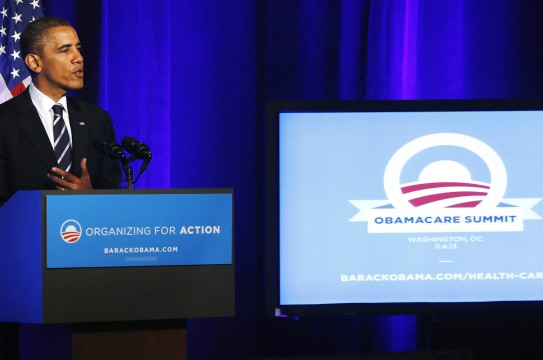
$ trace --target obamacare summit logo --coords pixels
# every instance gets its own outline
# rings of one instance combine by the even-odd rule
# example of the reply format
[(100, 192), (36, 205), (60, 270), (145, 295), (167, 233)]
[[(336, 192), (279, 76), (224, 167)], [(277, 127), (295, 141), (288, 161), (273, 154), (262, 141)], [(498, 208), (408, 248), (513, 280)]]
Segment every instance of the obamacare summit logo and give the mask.
[(67, 243), (74, 243), (78, 241), (81, 237), (82, 232), (82, 228), (78, 221), (74, 220), (67, 220), (61, 225), (60, 230), (60, 234), (62, 239)]
[[(348, 221), (355, 222), (368, 222), (368, 233), (459, 232), (485, 232), (524, 231), (524, 220), (542, 219), (532, 208), (542, 199), (538, 198), (504, 198), (507, 188), (507, 171), (502, 159), (491, 147), (474, 137), (455, 133), (436, 133), (417, 138), (402, 146), (390, 159), (385, 170), (383, 183), (387, 200), (349, 200), (360, 211)], [(431, 162), (425, 166), (414, 181), (402, 183), (402, 172), (410, 160), (423, 151), (438, 147), (449, 147), (465, 149), (477, 157), (486, 165), (490, 178), (489, 182), (472, 179), (472, 173), (460, 162), (446, 158)]]

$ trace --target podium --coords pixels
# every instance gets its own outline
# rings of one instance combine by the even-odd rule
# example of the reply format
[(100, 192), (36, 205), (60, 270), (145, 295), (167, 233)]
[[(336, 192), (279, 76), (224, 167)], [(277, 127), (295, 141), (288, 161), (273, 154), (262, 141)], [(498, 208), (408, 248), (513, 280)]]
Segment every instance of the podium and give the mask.
[[(41, 326), (69, 324), (71, 328), (73, 358), (86, 358), (76, 354), (79, 346), (85, 354), (107, 342), (107, 337), (115, 337), (115, 343), (120, 344), (117, 335), (135, 330), (145, 332), (154, 339), (150, 342), (161, 342), (156, 331), (178, 329), (181, 337), (186, 336), (184, 319), (203, 317), (222, 317), (235, 315), (234, 287), (233, 236), (233, 195), (231, 189), (188, 189), (182, 190), (139, 191), (135, 190), (53, 191), (20, 191), (0, 208), (0, 321), (27, 324), (32, 331), (40, 331)], [(186, 339), (182, 338), (167, 346), (186, 346)]]

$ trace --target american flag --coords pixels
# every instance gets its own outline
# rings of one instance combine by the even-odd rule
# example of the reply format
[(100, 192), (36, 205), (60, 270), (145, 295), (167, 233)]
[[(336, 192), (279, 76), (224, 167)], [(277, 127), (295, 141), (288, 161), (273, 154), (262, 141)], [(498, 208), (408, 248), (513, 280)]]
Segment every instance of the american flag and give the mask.
[(23, 30), (28, 23), (44, 15), (40, 0), (0, 0), (1, 9), (0, 16), (0, 103), (4, 102), (24, 91), (31, 81), (30, 73), (25, 64), (20, 51), (20, 36)]

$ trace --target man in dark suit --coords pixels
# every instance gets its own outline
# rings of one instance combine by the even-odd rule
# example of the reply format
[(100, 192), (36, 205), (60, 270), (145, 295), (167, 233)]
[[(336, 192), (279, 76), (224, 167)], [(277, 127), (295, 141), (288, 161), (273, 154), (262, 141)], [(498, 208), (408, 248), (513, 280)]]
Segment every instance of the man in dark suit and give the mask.
[[(98, 147), (103, 142), (110, 143), (116, 141), (111, 120), (107, 112), (92, 104), (65, 96), (68, 91), (82, 89), (84, 70), (80, 44), (76, 31), (65, 20), (57, 18), (41, 18), (30, 23), (21, 35), (21, 50), (26, 64), (33, 74), (32, 84), (22, 94), (0, 105), (0, 206), (19, 190), (56, 189), (62, 190), (119, 188), (121, 180), (121, 170), (119, 164), (100, 151)], [(5, 359), (17, 358), (17, 325), (0, 324), (0, 358)], [(55, 150), (61, 134), (69, 134), (60, 157)], [(61, 123), (60, 132), (54, 128)]]
[[(107, 112), (92, 104), (66, 96), (68, 91), (81, 89), (83, 85), (84, 68), (80, 42), (76, 32), (65, 19), (46, 17), (31, 22), (21, 35), (21, 51), (26, 64), (33, 74), (32, 84), (22, 94), (0, 105), (0, 205), (6, 201), (18, 190), (33, 189), (54, 189), (65, 190), (118, 188), (121, 181), (121, 170), (119, 164), (100, 151), (99, 147), (103, 142), (110, 143), (116, 141), (111, 120)], [(64, 165), (55, 153), (55, 143), (59, 141), (54, 128), (59, 116), (64, 120), (61, 133), (67, 132), (66, 147), (62, 156), (66, 155), (70, 164)]]

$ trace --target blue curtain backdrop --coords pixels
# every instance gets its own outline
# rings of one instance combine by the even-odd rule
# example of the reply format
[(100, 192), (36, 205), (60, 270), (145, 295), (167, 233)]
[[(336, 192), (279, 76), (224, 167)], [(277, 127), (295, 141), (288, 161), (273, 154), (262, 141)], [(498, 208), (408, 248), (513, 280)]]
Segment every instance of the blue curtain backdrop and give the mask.
[[(422, 328), (413, 316), (335, 319), (306, 319), (285, 322), (265, 319), (262, 314), (262, 294), (266, 279), (262, 278), (263, 230), (263, 195), (264, 103), (272, 99), (431, 99), (543, 97), (543, 53), (542, 4), (536, 1), (518, 0), (497, 1), (485, 0), (261, 0), (159, 0), (151, 1), (107, 0), (87, 2), (72, 0), (43, 0), (46, 14), (65, 17), (75, 25), (84, 44), (87, 87), (77, 95), (99, 103), (111, 113), (119, 139), (128, 134), (150, 145), (154, 155), (150, 168), (137, 187), (143, 188), (186, 187), (233, 187), (235, 191), (236, 290), (237, 314), (236, 318), (191, 320), (188, 329), (190, 359), (237, 359), (268, 355), (376, 351), (397, 351), (431, 347), (431, 343), (417, 344), (417, 330)], [(434, 341), (446, 347), (465, 345), (445, 341), (447, 334)]]
[[(103, 1), (100, 26), (101, 30), (99, 80), (99, 104), (109, 110), (113, 119), (119, 119), (117, 131), (119, 138), (129, 135), (147, 144), (155, 155), (153, 161), (153, 167), (135, 186), (141, 188), (170, 188), (170, 83), (171, 79), (170, 24), (170, 16), (163, 16), (170, 13), (169, 0), (155, 0), (151, 2), (145, 1)], [(135, 176), (139, 173), (139, 163), (134, 165)]]

